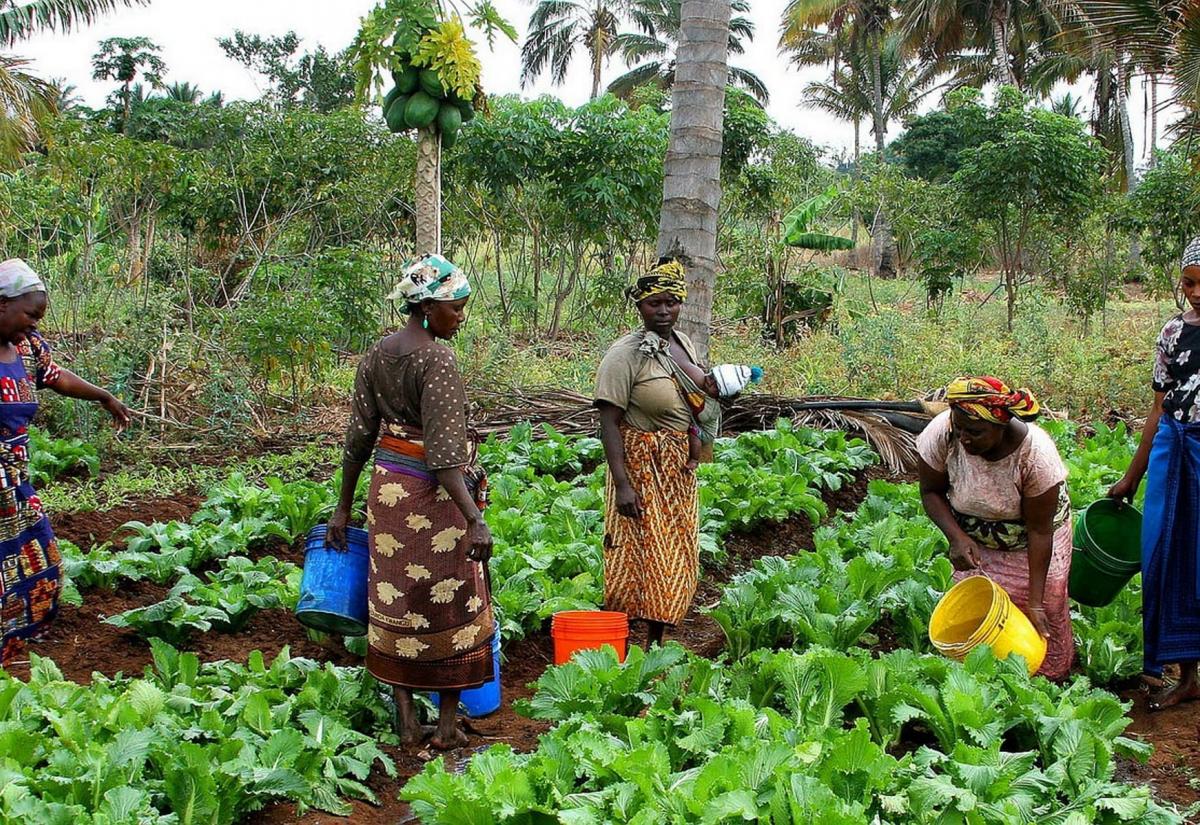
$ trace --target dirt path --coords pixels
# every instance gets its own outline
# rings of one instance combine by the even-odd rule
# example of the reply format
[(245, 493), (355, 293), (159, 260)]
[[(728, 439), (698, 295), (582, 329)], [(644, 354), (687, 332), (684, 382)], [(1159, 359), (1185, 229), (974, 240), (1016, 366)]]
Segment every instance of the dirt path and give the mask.
[[(1123, 763), (1120, 778), (1131, 783), (1149, 785), (1159, 798), (1173, 802), (1183, 811), (1200, 802), (1200, 703), (1183, 704), (1155, 712), (1150, 711), (1148, 705), (1150, 694), (1138, 688), (1132, 688), (1121, 692), (1122, 698), (1135, 704), (1129, 714), (1133, 720), (1128, 732), (1152, 743), (1156, 750), (1147, 764)], [(1200, 823), (1200, 818), (1193, 817), (1188, 823)]]

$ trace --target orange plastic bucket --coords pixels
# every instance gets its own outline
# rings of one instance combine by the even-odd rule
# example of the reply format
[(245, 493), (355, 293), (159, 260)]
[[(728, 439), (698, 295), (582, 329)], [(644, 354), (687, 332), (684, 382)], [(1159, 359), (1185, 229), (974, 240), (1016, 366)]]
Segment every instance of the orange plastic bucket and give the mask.
[(552, 616), (551, 635), (554, 642), (554, 664), (559, 665), (566, 663), (576, 651), (584, 649), (598, 649), (605, 645), (613, 646), (619, 661), (623, 662), (626, 654), (626, 644), (629, 633), (628, 616), (622, 612), (602, 611), (561, 611)]

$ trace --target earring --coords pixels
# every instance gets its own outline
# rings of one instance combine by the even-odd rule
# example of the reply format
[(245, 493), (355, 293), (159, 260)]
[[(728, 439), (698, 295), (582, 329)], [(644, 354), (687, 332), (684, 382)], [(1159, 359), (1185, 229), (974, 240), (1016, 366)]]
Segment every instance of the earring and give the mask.
[(423, 320), (422, 325), (423, 329), (424, 329), (428, 330), (429, 326), (429, 320), (426, 316)]

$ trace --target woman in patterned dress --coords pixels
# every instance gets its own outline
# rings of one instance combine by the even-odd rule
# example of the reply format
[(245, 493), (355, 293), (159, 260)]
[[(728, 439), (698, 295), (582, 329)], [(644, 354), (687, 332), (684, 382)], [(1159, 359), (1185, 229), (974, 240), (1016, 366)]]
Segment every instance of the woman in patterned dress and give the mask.
[(367, 670), (376, 678), (395, 687), (398, 732), (406, 743), (418, 742), (422, 734), (411, 695), (413, 690), (439, 691), (440, 717), (430, 744), (441, 750), (462, 746), (468, 740), (456, 723), (460, 690), (477, 687), (494, 678), (491, 648), (494, 628), (486, 566), (493, 540), (481, 513), (486, 481), (475, 462), (474, 443), (468, 434), (466, 391), (452, 350), (437, 341), (451, 339), (464, 321), (470, 286), (461, 270), (439, 255), (429, 255), (408, 266), (391, 298), (404, 300), (411, 318), (404, 328), (380, 340), (364, 355), (357, 372), (350, 425), (347, 431), (340, 501), (328, 527), (328, 543), (344, 549), (346, 531), (358, 479), (373, 450), (375, 459), (367, 511), (370, 556)]
[(36, 330), (47, 309), (47, 293), (43, 282), (25, 262), (12, 258), (0, 264), (0, 611), (3, 623), (3, 645), (0, 649), (0, 664), (6, 666), (23, 652), (26, 640), (39, 633), (57, 612), (60, 574), (60, 558), (49, 520), (29, 478), (28, 427), (39, 406), (35, 391), (47, 387), (64, 396), (97, 402), (109, 412), (120, 430), (130, 422), (127, 408), (111, 394), (54, 363), (49, 346)]
[(1179, 664), (1181, 678), (1175, 686), (1168, 686), (1149, 703), (1153, 711), (1200, 698), (1200, 677), (1196, 663), (1200, 660), (1200, 237), (1186, 247), (1181, 266), (1180, 288), (1191, 309), (1167, 322), (1158, 338), (1152, 381), (1154, 399), (1143, 429), (1140, 444), (1124, 477), (1109, 492), (1112, 497), (1133, 500), (1143, 477), (1147, 478), (1142, 531), (1142, 575), (1145, 672), (1152, 677), (1161, 677), (1164, 664)]
[(662, 644), (666, 625), (677, 625), (686, 616), (696, 591), (699, 568), (698, 491), (695, 473), (689, 465), (689, 434), (696, 426), (684, 385), (703, 385), (705, 376), (690, 340), (674, 328), (687, 293), (684, 272), (678, 262), (664, 260), (628, 290), (641, 316), (644, 327), (613, 342), (598, 369), (594, 403), (599, 410), (602, 440), (608, 465), (606, 491), (604, 551), (605, 607), (648, 622), (648, 644)]
[(1030, 421), (1039, 414), (1039, 404), (1027, 390), (1010, 390), (1002, 381), (986, 377), (956, 379), (947, 387), (946, 398), (952, 408), (933, 419), (918, 439), (920, 490), (925, 511), (948, 538), (956, 580), (983, 574), (1000, 584), (1047, 642), (1047, 655), (1038, 673), (1052, 679), (1066, 678), (1075, 655), (1067, 592), (1072, 550), (1072, 519), (1065, 483), (1068, 473), (1050, 436)]

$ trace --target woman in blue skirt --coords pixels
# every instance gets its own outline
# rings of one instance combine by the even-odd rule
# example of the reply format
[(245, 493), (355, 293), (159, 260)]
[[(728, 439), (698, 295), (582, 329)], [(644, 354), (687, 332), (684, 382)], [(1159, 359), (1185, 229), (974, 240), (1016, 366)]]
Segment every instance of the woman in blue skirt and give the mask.
[(1167, 663), (1180, 665), (1181, 680), (1155, 697), (1149, 706), (1155, 710), (1200, 698), (1197, 664), (1200, 659), (1200, 430), (1200, 236), (1187, 245), (1182, 261), (1180, 289), (1191, 308), (1165, 324), (1157, 343), (1152, 385), (1155, 394), (1138, 449), (1125, 475), (1110, 491), (1110, 496), (1132, 500), (1144, 475), (1147, 479), (1142, 538), (1143, 613), (1146, 672), (1157, 675)]

